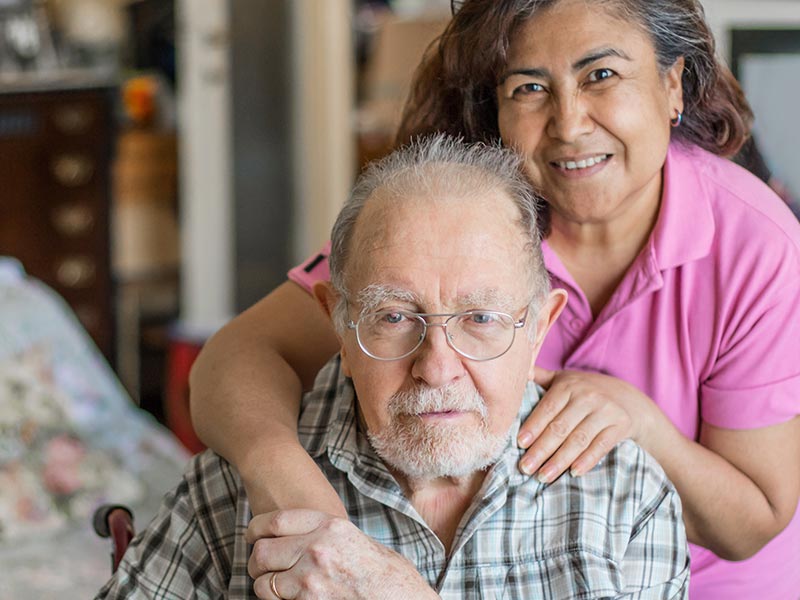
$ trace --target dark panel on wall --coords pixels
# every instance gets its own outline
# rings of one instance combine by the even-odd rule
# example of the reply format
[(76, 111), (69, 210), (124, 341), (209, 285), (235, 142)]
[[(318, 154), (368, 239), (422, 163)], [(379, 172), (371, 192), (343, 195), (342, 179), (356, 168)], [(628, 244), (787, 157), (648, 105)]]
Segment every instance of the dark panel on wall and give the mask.
[(291, 93), (292, 87), (291, 58), (291, 0), (230, 0), (231, 29), (233, 181), (235, 213), (236, 310), (242, 311), (284, 280), (289, 263), (292, 228), (292, 203)]

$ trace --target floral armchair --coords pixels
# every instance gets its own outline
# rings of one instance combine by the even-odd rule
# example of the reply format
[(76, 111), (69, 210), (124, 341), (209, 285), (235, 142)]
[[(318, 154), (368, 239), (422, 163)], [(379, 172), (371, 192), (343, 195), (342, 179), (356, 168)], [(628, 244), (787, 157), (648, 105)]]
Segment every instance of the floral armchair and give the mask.
[(95, 507), (106, 502), (131, 504), (142, 526), (155, 511), (163, 493), (177, 482), (188, 455), (166, 430), (131, 403), (117, 379), (63, 300), (44, 284), (26, 276), (19, 262), (0, 256), (0, 572), (0, 600), (10, 598), (91, 597), (110, 574), (106, 541), (94, 538), (89, 522)]

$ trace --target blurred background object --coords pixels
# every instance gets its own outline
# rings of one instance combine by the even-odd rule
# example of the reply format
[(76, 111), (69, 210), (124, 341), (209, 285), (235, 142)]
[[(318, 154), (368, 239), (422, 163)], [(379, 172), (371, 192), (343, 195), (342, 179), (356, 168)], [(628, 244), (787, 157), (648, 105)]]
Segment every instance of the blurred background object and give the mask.
[(0, 0), (0, 72), (14, 72), (36, 70), (51, 70), (60, 66), (53, 41), (50, 20), (44, 0)]
[(121, 85), (122, 116), (116, 144), (116, 154), (112, 169), (113, 202), (112, 215), (112, 262), (117, 284), (117, 322), (116, 365), (119, 376), (134, 399), (160, 415), (169, 324), (178, 317), (179, 255), (177, 137), (173, 122), (163, 107), (173, 105), (169, 82), (160, 74), (140, 74), (127, 79)]
[(17, 86), (5, 85), (0, 94), (0, 230), (0, 255), (12, 256), (23, 262), (27, 271), (55, 289), (73, 308), (84, 326), (107, 358), (113, 359), (114, 316), (113, 311), (113, 280), (110, 261), (110, 175), (114, 122), (114, 88), (109, 81), (83, 79), (74, 86), (26, 79)]
[(92, 597), (109, 574), (107, 545), (90, 531), (89, 520), (95, 507), (108, 502), (125, 502), (145, 523), (156, 511), (163, 494), (179, 476), (188, 457), (175, 438), (148, 414), (136, 408), (63, 299), (49, 287), (27, 275), (18, 261), (0, 256), (0, 382), (0, 563), (3, 569), (0, 598), (51, 600)]
[(75, 67), (101, 67), (113, 69), (118, 66), (123, 45), (126, 27), (123, 0), (51, 0), (50, 4), (54, 17), (55, 25), (59, 34), (65, 64)]
[(384, 13), (370, 24), (372, 28), (369, 50), (360, 71), (360, 90), (356, 121), (358, 148), (358, 164), (362, 165), (387, 153), (394, 143), (394, 134), (399, 124), (405, 99), (415, 70), (430, 43), (442, 32), (449, 19), (449, 6), (446, 13), (429, 9), (413, 16), (401, 16), (390, 12)]

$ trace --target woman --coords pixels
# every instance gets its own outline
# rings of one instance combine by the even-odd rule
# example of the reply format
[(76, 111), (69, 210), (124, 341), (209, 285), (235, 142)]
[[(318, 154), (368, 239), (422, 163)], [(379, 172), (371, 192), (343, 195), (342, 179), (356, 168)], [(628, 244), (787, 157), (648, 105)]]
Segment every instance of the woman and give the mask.
[[(544, 250), (553, 285), (567, 289), (571, 300), (541, 349), (537, 379), (548, 391), (521, 430), (519, 443), (528, 449), (520, 468), (548, 482), (568, 470), (576, 477), (593, 467), (616, 442), (630, 436), (659, 460), (681, 495), (692, 552), (692, 598), (796, 598), (800, 585), (800, 518), (794, 517), (800, 494), (800, 346), (800, 226), (767, 187), (728, 160), (747, 138), (751, 115), (737, 83), (714, 58), (714, 43), (698, 0), (466, 0), (419, 70), (399, 138), (440, 129), (472, 139), (500, 139), (526, 156), (529, 175), (548, 201), (548, 231)], [(340, 504), (297, 443), (294, 431), (299, 395), (336, 348), (335, 337), (300, 286), (288, 282), (219, 332), (205, 348), (192, 374), (193, 412), (201, 437), (239, 467), (257, 511), (303, 506), (344, 515)], [(304, 287), (326, 273), (324, 262), (315, 258), (290, 276)]]

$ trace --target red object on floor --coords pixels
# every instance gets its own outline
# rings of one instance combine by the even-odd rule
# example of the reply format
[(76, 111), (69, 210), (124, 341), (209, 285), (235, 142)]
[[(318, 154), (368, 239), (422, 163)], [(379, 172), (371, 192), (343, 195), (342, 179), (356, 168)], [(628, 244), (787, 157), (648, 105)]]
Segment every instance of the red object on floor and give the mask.
[(189, 407), (189, 375), (191, 367), (202, 347), (203, 342), (174, 336), (169, 345), (167, 360), (167, 378), (164, 409), (166, 422), (168, 426), (187, 449), (193, 453), (200, 452), (206, 448), (196, 435), (192, 425)]

